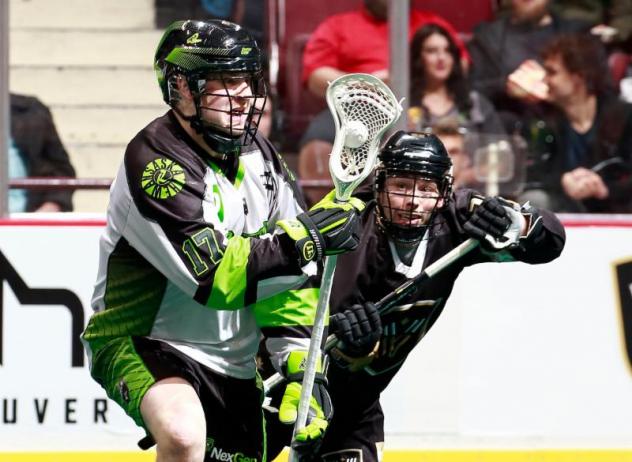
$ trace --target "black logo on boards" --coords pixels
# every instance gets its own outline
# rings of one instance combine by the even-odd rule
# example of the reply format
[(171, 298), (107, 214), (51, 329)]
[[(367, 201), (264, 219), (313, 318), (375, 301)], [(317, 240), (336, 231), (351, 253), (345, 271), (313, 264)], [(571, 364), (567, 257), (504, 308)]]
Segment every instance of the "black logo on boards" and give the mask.
[(69, 310), (71, 317), (71, 367), (84, 367), (84, 361), (83, 349), (80, 339), (80, 335), (84, 327), (84, 311), (81, 301), (75, 293), (67, 289), (41, 289), (28, 287), (3, 253), (0, 251), (0, 367), (3, 363), (3, 334), (4, 330), (3, 321), (4, 300), (3, 291), (4, 281), (6, 281), (21, 305), (33, 305), (65, 307)]
[(615, 270), (617, 286), (617, 291), (623, 324), (625, 344), (627, 354), (630, 365), (632, 368), (632, 260), (615, 265)]

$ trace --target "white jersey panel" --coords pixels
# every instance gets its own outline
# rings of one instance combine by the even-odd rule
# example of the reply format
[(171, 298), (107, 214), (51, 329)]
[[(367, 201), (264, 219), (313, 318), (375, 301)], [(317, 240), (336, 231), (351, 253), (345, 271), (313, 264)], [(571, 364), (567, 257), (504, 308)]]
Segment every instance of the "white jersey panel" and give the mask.
[[(210, 308), (199, 303), (193, 298), (199, 286), (161, 226), (143, 215), (135, 203), (128, 182), (128, 176), (124, 162), (111, 188), (111, 198), (108, 210), (108, 223), (100, 242), (101, 249), (99, 269), (93, 300), (93, 309), (104, 310), (109, 258), (122, 238), (167, 279), (166, 286), (158, 307), (150, 336), (155, 339), (167, 342), (178, 350), (217, 372), (239, 378), (252, 378), (255, 374), (255, 356), (261, 336), (252, 310), (244, 308), (229, 311)], [(274, 232), (276, 219), (293, 218), (303, 211), (297, 201), (293, 190), (270, 161), (265, 161), (259, 149), (242, 154), (238, 174), (234, 184), (220, 171), (209, 166), (203, 172), (203, 196), (199, 204), (204, 221), (222, 234), (226, 246), (230, 236), (256, 236), (265, 239)], [(258, 298), (265, 298), (281, 291), (300, 287), (307, 279), (304, 275), (278, 277), (257, 281)], [(286, 340), (278, 339), (277, 343), (285, 345), (282, 349), (290, 348)]]

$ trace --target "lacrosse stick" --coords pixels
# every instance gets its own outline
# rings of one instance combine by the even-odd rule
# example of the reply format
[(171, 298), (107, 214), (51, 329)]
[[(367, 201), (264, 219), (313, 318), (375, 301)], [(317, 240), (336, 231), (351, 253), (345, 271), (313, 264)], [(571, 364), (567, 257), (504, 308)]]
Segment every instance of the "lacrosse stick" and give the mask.
[[(387, 314), (402, 300), (445, 269), (466, 255), (479, 245), (479, 240), (472, 238), (468, 239), (425, 268), (421, 273), (413, 278), (406, 281), (374, 304), (381, 316)], [(519, 239), (520, 233), (518, 228), (510, 228), (505, 234), (506, 241), (497, 241), (487, 235), (486, 239), (496, 250), (501, 250), (516, 245)], [(283, 375), (276, 373), (264, 381), (264, 389), (266, 394), (274, 388), (284, 381)], [(338, 340), (335, 334), (331, 334), (326, 341), (324, 351), (328, 352), (336, 345)]]
[[(427, 267), (417, 276), (403, 283), (374, 304), (381, 315), (387, 314), (396, 305), (420, 286), (430, 280), (435, 276), (453, 263), (469, 253), (472, 250), (478, 246), (479, 241), (473, 238), (469, 238), (458, 246)], [(281, 374), (277, 373), (264, 380), (264, 390), (267, 392), (277, 386), (285, 380)], [(329, 352), (337, 343), (337, 338), (334, 333), (327, 337), (325, 348), (325, 352)]]
[[(348, 202), (355, 188), (373, 171), (382, 137), (398, 118), (402, 110), (401, 105), (392, 92), (380, 79), (368, 74), (348, 74), (340, 77), (329, 84), (326, 94), (327, 103), (335, 121), (336, 134), (329, 162), (329, 167), (336, 193), (336, 202)], [(336, 262), (336, 256), (327, 256), (325, 260), (319, 297), (302, 385), (297, 417), (294, 429), (294, 435), (306, 425), (307, 418), (321, 345)], [(291, 450), (289, 462), (297, 461), (295, 451)]]

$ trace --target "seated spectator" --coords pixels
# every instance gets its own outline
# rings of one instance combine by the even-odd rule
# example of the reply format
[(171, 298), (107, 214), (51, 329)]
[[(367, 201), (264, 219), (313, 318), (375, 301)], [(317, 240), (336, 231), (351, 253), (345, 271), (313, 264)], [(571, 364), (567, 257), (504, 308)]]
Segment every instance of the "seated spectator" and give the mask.
[(537, 155), (528, 172), (528, 188), (523, 197), (539, 204), (549, 203), (553, 210), (560, 212), (589, 212), (618, 213), (632, 212), (632, 105), (619, 100), (609, 86), (605, 51), (598, 40), (586, 35), (559, 36), (543, 50), (542, 56), (546, 73), (545, 82), (548, 87), (548, 98), (555, 110), (542, 120), (534, 119), (526, 126), (525, 135), (530, 145), (530, 150)]
[(453, 188), (454, 190), (466, 187), (472, 187), (476, 182), (470, 154), (466, 148), (465, 133), (455, 124), (445, 121), (438, 123), (432, 127), (431, 132), (440, 139), (452, 161), (452, 166)]
[(420, 28), (414, 35), (411, 43), (410, 62), (410, 93), (408, 117), (408, 126), (411, 131), (422, 131), (442, 121), (451, 121), (457, 126), (467, 131), (503, 134), (504, 128), (495, 110), (486, 97), (475, 91), (471, 91), (463, 70), (459, 63), (459, 51), (456, 44), (446, 29), (436, 24), (431, 23)]
[[(74, 177), (75, 173), (65, 149), (60, 140), (49, 109), (36, 98), (22, 95), (10, 94), (11, 136), (9, 154), (9, 168), (10, 178), (32, 177)], [(10, 213), (23, 212), (49, 212), (72, 211), (72, 190), (26, 190), (16, 189), (9, 192), (9, 209)]]
[(604, 44), (615, 46), (621, 46), (629, 48), (632, 35), (632, 1), (627, 0), (552, 0), (552, 10), (564, 18), (587, 22), (591, 27), (591, 33), (598, 36)]
[[(550, 8), (558, 16), (565, 19), (585, 22), (590, 28), (590, 32), (598, 37), (606, 45), (618, 48), (624, 47), (629, 49), (632, 36), (632, 2), (628, 0), (552, 0)], [(511, 0), (501, 0), (498, 8), (500, 12), (510, 11)]]
[(563, 19), (551, 12), (549, 6), (551, 0), (511, 0), (510, 10), (492, 22), (483, 23), (476, 27), (471, 40), (468, 45), (472, 60), (471, 76), (473, 87), (488, 98), (505, 119), (509, 133), (513, 131), (513, 123), (526, 111), (546, 99), (545, 87), (542, 82), (544, 71), (538, 62), (539, 53), (550, 40), (563, 33), (570, 33), (588, 30), (588, 25), (584, 23)]
[[(324, 98), (328, 83), (345, 74), (359, 72), (372, 74), (388, 82), (389, 52), (389, 40), (387, 16), (388, 10), (388, 0), (364, 0), (363, 6), (357, 10), (331, 16), (318, 26), (307, 43), (303, 58), (303, 80), (312, 93)], [(301, 173), (301, 166), (324, 165), (327, 173), (327, 156), (331, 150), (335, 135), (335, 125), (329, 110), (325, 109), (314, 118), (309, 125), (300, 142), (299, 163), (299, 177)], [(446, 20), (431, 12), (411, 9), (409, 27), (409, 37), (412, 37), (416, 30), (429, 23), (438, 24), (446, 30), (460, 51), (459, 60), (465, 66), (469, 61), (469, 56), (465, 47), (457, 32)], [(321, 191), (315, 190), (306, 197), (312, 194), (315, 198)]]
[[(324, 97), (328, 83), (345, 74), (359, 72), (373, 74), (388, 83), (389, 51), (389, 37), (387, 16), (388, 10), (388, 0), (364, 0), (364, 5), (360, 9), (331, 16), (318, 26), (311, 36), (304, 51), (303, 60), (303, 73), (302, 78), (311, 92), (317, 96)], [(450, 33), (460, 50), (461, 59), (466, 62), (468, 58), (467, 51), (457, 32), (446, 20), (431, 12), (410, 9), (409, 38), (413, 35), (417, 29), (428, 23), (439, 24)]]

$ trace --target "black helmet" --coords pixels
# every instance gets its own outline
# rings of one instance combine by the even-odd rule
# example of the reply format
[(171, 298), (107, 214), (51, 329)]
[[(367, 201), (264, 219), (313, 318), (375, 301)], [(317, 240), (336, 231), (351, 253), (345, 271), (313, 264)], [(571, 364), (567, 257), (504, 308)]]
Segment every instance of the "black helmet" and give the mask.
[[(185, 117), (196, 131), (201, 134), (212, 149), (224, 155), (231, 152), (238, 152), (241, 146), (250, 142), (254, 136), (266, 99), (266, 90), (262, 75), (262, 60), (261, 51), (255, 40), (243, 29), (238, 25), (225, 20), (215, 20), (201, 21), (187, 20), (173, 22), (163, 34), (155, 53), (154, 66), (164, 101), (178, 111), (177, 104), (180, 98), (176, 81), (178, 76), (184, 76), (195, 101), (196, 112), (194, 116)], [(233, 109), (233, 102), (225, 83), (237, 76), (246, 78), (252, 93), (244, 129), (236, 129), (231, 125), (228, 129), (215, 126), (204, 121), (201, 115), (201, 98), (206, 90), (206, 82), (210, 80), (222, 81), (225, 93), (221, 94), (231, 99), (231, 113)]]
[[(443, 144), (438, 137), (432, 134), (399, 131), (393, 135), (389, 139), (378, 155), (379, 162), (376, 170), (375, 191), (377, 202), (377, 212), (378, 224), (390, 235), (399, 240), (410, 241), (421, 239), (437, 210), (447, 205), (450, 197), (452, 185), (452, 162)], [(421, 180), (431, 181), (436, 184), (436, 192), (432, 193), (431, 198), (436, 199), (435, 207), (425, 220), (413, 219), (413, 211), (394, 207), (392, 200), (395, 196), (401, 197), (405, 196), (411, 199), (415, 199), (416, 187), (412, 192), (400, 193), (385, 190), (388, 177), (411, 178), (416, 181)], [(395, 212), (400, 212), (410, 217), (407, 223), (397, 223), (392, 219)]]

